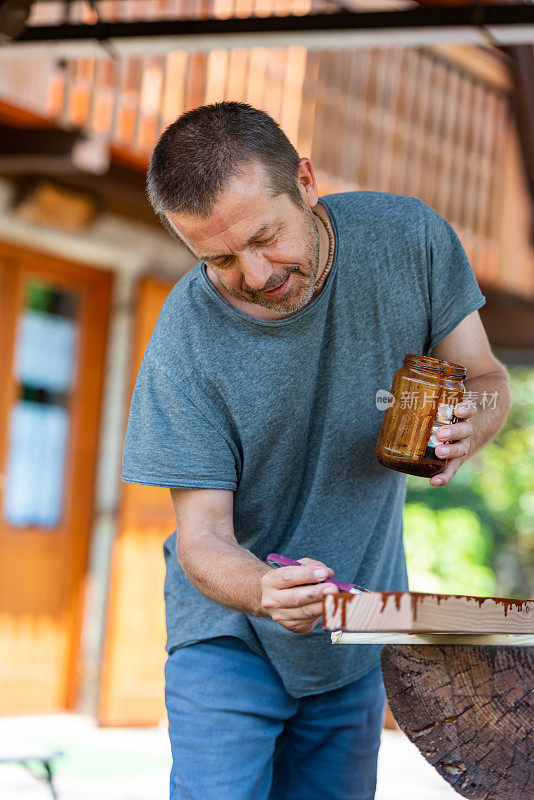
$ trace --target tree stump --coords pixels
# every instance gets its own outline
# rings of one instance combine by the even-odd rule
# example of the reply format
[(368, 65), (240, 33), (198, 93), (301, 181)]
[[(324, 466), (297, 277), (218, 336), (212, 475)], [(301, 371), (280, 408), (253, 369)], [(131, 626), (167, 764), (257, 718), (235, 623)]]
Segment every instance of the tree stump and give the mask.
[(382, 649), (382, 671), (390, 708), (400, 727), (428, 761), (457, 793), (472, 800), (534, 800), (534, 647), (451, 645), (385, 645)]

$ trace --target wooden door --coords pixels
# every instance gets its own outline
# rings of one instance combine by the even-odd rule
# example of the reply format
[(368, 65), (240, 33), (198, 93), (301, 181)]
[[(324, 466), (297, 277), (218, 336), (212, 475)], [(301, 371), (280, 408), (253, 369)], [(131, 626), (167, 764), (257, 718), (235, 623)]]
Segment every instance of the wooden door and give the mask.
[(93, 491), (112, 274), (0, 242), (0, 469), (1, 475), (0, 524), (0, 714), (50, 711), (74, 706), (77, 689), (77, 661), (85, 574), (93, 504)]
[[(164, 699), (165, 626), (163, 589), (164, 571), (163, 543), (176, 527), (170, 494), (168, 488), (122, 484), (118, 533), (113, 552), (108, 618), (101, 677), (99, 719), (100, 724), (137, 725), (157, 723), (165, 714)], [(141, 281), (138, 290), (132, 357), (131, 384), (132, 390), (144, 352), (160, 310), (173, 284), (148, 278)]]

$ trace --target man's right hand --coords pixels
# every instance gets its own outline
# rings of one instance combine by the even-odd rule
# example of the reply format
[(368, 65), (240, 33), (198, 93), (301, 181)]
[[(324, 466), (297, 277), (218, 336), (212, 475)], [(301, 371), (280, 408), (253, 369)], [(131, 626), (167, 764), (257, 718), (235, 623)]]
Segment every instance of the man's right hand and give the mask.
[[(208, 597), (231, 609), (255, 616), (270, 617), (288, 630), (305, 633), (313, 630), (322, 614), (322, 597), (326, 593), (339, 591), (333, 584), (322, 584), (326, 577), (333, 577), (334, 571), (321, 562), (306, 558), (298, 559), (302, 566), (273, 569), (236, 541), (233, 526), (233, 491), (227, 489), (173, 488), (171, 492), (177, 523), (176, 552), (181, 567), (193, 586)], [(323, 576), (314, 575), (314, 569), (324, 569)]]
[(267, 615), (287, 629), (299, 633), (309, 633), (315, 628), (322, 614), (322, 598), (327, 594), (338, 593), (338, 588), (333, 584), (324, 582), (325, 578), (334, 576), (334, 571), (322, 562), (307, 558), (303, 558), (298, 561), (305, 566), (291, 566), (274, 569), (264, 574), (261, 580), (262, 597), (261, 604)]

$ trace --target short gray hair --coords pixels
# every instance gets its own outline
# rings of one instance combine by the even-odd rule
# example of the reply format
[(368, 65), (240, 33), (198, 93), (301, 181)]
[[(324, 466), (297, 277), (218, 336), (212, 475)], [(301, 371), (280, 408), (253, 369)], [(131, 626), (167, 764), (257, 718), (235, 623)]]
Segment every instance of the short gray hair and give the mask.
[(176, 233), (169, 224), (164, 212), (195, 214), (202, 217), (208, 217), (219, 194), (242, 166), (256, 161), (264, 166), (273, 196), (285, 193), (300, 207), (305, 206), (296, 179), (300, 159), (298, 153), (277, 123), (267, 113), (240, 102), (224, 101), (188, 110), (162, 132), (152, 154), (147, 179), (147, 193), (152, 207), (169, 232), (176, 237)]

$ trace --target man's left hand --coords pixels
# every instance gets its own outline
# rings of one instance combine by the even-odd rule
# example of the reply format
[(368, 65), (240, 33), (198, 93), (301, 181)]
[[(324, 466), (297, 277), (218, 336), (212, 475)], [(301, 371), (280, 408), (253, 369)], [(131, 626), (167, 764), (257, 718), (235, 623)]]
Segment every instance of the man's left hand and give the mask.
[(461, 465), (467, 458), (470, 451), (471, 437), (473, 433), (473, 425), (469, 418), (477, 411), (476, 404), (461, 402), (454, 407), (453, 412), (461, 421), (451, 424), (442, 425), (436, 432), (436, 438), (443, 442), (449, 442), (449, 444), (439, 444), (435, 451), (437, 457), (445, 459), (446, 463), (444, 471), (430, 479), (430, 485), (435, 486), (445, 485), (451, 480)]

